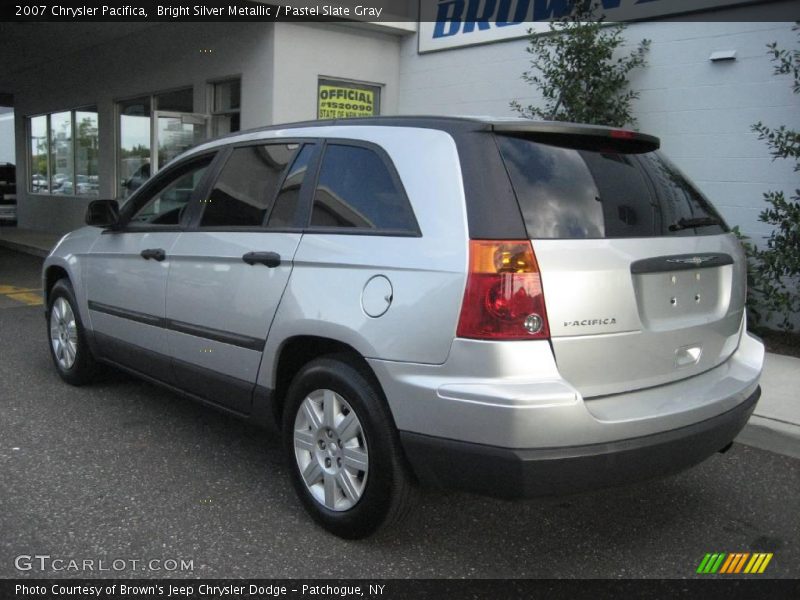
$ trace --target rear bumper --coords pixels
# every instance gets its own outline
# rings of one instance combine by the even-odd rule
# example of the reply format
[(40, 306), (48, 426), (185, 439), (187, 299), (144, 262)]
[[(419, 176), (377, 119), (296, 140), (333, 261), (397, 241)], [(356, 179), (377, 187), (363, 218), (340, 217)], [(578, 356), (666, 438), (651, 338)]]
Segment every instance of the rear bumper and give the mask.
[(649, 435), (605, 443), (550, 448), (516, 449), (464, 442), (409, 432), (401, 432), (401, 439), (408, 459), (419, 480), (424, 484), (435, 487), (464, 490), (504, 498), (517, 498), (569, 493), (627, 483), (675, 473), (701, 462), (730, 443), (743, 428), (754, 409), (761, 392), (758, 386), (753, 393), (737, 406), (719, 415), (684, 427)]
[(446, 364), (431, 365), (369, 360), (387, 397), (398, 430), (475, 444), (520, 450), (591, 446), (644, 437), (687, 427), (726, 413), (744, 403), (756, 391), (763, 365), (765, 347), (749, 334), (744, 334), (735, 352), (723, 363), (704, 373), (669, 383), (602, 397), (586, 398), (559, 373), (548, 341), (490, 342), (456, 339)]

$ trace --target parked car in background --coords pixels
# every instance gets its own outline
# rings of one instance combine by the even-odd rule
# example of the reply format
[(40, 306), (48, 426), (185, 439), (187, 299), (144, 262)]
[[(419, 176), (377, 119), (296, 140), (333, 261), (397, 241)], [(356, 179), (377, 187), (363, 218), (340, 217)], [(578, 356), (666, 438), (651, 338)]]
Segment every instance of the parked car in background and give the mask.
[(2, 163), (0, 166), (0, 225), (15, 225), (17, 220), (16, 183), (16, 169), (14, 164), (8, 163)]
[(97, 193), (97, 183), (91, 183), (89, 176), (83, 175), (77, 175), (76, 178), (77, 185), (74, 184), (72, 180), (67, 179), (62, 181), (61, 185), (56, 193), (63, 195), (91, 195)]
[(47, 178), (40, 174), (36, 173), (32, 175), (31, 182), (31, 188), (33, 192), (47, 191), (48, 186), (47, 182)]
[(623, 129), (520, 120), (383, 117), (304, 123), (239, 133), (197, 146), (176, 159), (140, 187), (121, 208), (109, 200), (90, 203), (85, 227), (64, 237), (43, 264), (49, 349), (58, 374), (69, 384), (90, 382), (98, 362), (113, 365), (240, 417), (280, 429), (294, 488), (311, 517), (334, 534), (356, 539), (398, 520), (407, 511), (416, 483), (512, 498), (572, 492), (674, 473), (728, 448), (756, 406), (764, 354), (762, 343), (748, 333), (744, 308), (746, 268), (742, 247), (712, 205), (659, 150), (658, 138)]
[(129, 194), (135, 191), (151, 177), (150, 163), (145, 162), (137, 168), (131, 176), (122, 182), (122, 186)]

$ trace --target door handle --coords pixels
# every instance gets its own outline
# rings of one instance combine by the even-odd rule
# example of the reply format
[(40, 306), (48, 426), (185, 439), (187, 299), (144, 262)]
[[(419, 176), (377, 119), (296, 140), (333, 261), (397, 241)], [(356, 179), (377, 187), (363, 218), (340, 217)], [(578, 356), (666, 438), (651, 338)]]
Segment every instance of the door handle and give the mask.
[(270, 268), (274, 268), (280, 266), (281, 262), (281, 258), (279, 254), (275, 252), (248, 252), (242, 256), (242, 260), (249, 265), (253, 265), (257, 263), (262, 264)]
[(165, 260), (166, 254), (164, 250), (159, 248), (154, 249), (146, 249), (141, 251), (140, 255), (146, 260), (153, 259), (159, 262)]

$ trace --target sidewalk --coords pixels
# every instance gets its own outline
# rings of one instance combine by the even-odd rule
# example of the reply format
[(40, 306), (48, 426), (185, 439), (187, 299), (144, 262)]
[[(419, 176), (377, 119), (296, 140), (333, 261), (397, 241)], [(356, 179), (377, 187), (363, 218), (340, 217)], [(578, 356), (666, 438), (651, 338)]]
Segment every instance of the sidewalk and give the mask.
[(748, 424), (736, 440), (741, 443), (800, 458), (800, 359), (789, 356), (767, 353), (761, 381), (762, 395)]
[(21, 252), (38, 256), (43, 258), (47, 256), (52, 248), (62, 236), (57, 234), (11, 227), (0, 227), (0, 246), (6, 247)]
[[(782, 355), (767, 353), (761, 382), (762, 394), (754, 413), (746, 427), (736, 439), (737, 442), (795, 457), (800, 459), (800, 359)], [(45, 257), (61, 236), (56, 234), (13, 228), (0, 228), (0, 246), (5, 246), (18, 251)]]

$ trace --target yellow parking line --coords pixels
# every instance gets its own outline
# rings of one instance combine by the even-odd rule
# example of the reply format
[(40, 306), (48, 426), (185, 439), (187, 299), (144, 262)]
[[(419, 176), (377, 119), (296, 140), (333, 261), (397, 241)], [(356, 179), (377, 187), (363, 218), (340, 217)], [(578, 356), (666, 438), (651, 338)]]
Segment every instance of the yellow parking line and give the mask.
[(9, 298), (21, 302), (27, 305), (34, 306), (43, 304), (43, 299), (40, 291), (35, 290), (33, 291), (28, 291), (9, 294), (4, 294)]
[(6, 295), (27, 292), (39, 291), (39, 288), (24, 288), (15, 286), (7, 285), (0, 285), (0, 295)]

